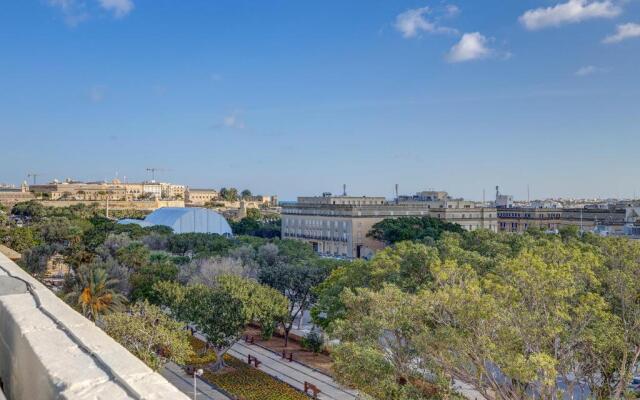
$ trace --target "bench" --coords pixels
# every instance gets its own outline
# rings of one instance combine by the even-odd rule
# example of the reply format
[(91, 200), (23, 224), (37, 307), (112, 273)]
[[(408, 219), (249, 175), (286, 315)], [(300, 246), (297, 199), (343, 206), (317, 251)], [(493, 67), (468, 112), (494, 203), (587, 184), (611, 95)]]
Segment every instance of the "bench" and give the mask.
[(293, 360), (293, 352), (290, 352), (288, 356), (287, 357), (286, 350), (283, 350), (282, 354), (282, 358), (288, 360), (290, 362), (294, 361)]
[(321, 392), (316, 386), (310, 383), (305, 381), (304, 384), (304, 393), (308, 395), (308, 391), (311, 391), (314, 399), (317, 399), (318, 394)]
[(255, 340), (255, 337), (251, 335), (246, 335), (244, 339), (245, 341), (246, 342), (250, 344), (254, 344)]
[(253, 363), (256, 368), (261, 364), (261, 361), (258, 360), (257, 357), (250, 355), (248, 355), (248, 364), (250, 365)]

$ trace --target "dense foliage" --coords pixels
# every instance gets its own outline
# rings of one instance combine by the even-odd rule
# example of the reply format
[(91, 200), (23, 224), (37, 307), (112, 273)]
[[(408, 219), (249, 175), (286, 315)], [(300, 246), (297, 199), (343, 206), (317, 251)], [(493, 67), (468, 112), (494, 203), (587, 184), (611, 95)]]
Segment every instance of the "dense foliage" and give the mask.
[(521, 235), (493, 234), (485, 230), (462, 234), (445, 233), (433, 246), (412, 242), (402, 242), (381, 252), (370, 262), (356, 262), (338, 267), (318, 289), (320, 296), (313, 313), (331, 335), (341, 341), (333, 353), (338, 379), (380, 399), (411, 399), (449, 396), (451, 379), (464, 382), (488, 399), (556, 398), (557, 391), (585, 391), (597, 398), (622, 398), (640, 357), (640, 243), (621, 238), (605, 238), (578, 234), (547, 235), (534, 231)]
[(184, 329), (184, 325), (172, 319), (159, 308), (146, 302), (141, 302), (133, 305), (128, 312), (113, 313), (104, 317), (102, 323), (106, 332), (117, 341), (153, 369), (157, 370), (170, 360), (182, 365), (194, 354), (189, 339), (191, 335)]
[(431, 243), (435, 240), (439, 239), (444, 232), (450, 232), (463, 233), (464, 231), (460, 225), (448, 222), (432, 217), (402, 217), (400, 218), (388, 218), (374, 224), (367, 236), (383, 242), (389, 244), (410, 240), (415, 241), (427, 241)]

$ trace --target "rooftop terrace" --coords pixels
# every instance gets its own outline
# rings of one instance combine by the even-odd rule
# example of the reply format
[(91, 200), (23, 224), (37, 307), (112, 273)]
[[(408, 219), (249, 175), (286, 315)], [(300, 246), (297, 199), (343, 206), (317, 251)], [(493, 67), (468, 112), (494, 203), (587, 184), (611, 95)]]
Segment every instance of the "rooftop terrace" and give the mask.
[(186, 396), (143, 363), (91, 322), (72, 309), (47, 288), (24, 271), (0, 252), (0, 384), (8, 400), (33, 399), (64, 399), (73, 400), (100, 399), (117, 400), (122, 399), (177, 400), (187, 400)]

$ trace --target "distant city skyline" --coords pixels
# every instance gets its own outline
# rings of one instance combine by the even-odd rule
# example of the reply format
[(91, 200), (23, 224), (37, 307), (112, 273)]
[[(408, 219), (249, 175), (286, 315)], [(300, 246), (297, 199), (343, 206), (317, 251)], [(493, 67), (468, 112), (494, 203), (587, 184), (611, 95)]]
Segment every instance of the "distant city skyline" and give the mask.
[(346, 183), (349, 194), (392, 196), (396, 182), (405, 195), (431, 188), (469, 199), (493, 198), (496, 184), (517, 199), (527, 199), (527, 184), (532, 198), (565, 197), (635, 197), (640, 191), (637, 145), (640, 123), (640, 80), (636, 69), (640, 62), (640, 3), (622, 0), (424, 1), (328, 1), (315, 4), (290, 1), (254, 2), (245, 1), (187, 2), (160, 0), (27, 0), (5, 4), (0, 19), (0, 181), (19, 185), (30, 172), (42, 173), (41, 182), (59, 179), (100, 180), (126, 176), (131, 182), (149, 179), (146, 167), (162, 167), (157, 179), (197, 187), (236, 187), (291, 200), (300, 195), (315, 195), (325, 191), (340, 193)]

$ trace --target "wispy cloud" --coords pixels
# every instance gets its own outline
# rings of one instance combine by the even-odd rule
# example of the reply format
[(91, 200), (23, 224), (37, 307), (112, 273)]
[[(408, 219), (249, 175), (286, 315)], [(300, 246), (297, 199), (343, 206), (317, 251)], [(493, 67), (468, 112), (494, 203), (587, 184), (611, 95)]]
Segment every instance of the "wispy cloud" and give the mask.
[(622, 9), (611, 0), (596, 1), (584, 0), (570, 0), (565, 3), (561, 3), (554, 6), (543, 8), (539, 8), (526, 11), (519, 19), (522, 24), (529, 30), (536, 30), (551, 27), (555, 27), (571, 23), (576, 23), (591, 19), (600, 18), (612, 18), (621, 14)]
[(618, 25), (615, 33), (603, 39), (603, 43), (609, 44), (613, 43), (617, 43), (627, 39), (633, 38), (640, 37), (640, 24), (634, 23), (627, 23)]
[(446, 16), (450, 17), (457, 16), (461, 12), (460, 8), (456, 5), (449, 4), (451, 5), (445, 5), (446, 15)]
[[(421, 33), (444, 34), (453, 34), (457, 33), (457, 30), (452, 28), (439, 25), (437, 21), (428, 19), (428, 15), (432, 13), (430, 7), (423, 7), (421, 8), (411, 9), (397, 15), (394, 27), (406, 38), (412, 38), (417, 36)], [(456, 6), (455, 13), (459, 12)], [(447, 12), (455, 11), (453, 9)]]
[(244, 121), (240, 118), (239, 111), (234, 111), (234, 112), (224, 117), (222, 123), (223, 126), (228, 128), (237, 129), (244, 129), (246, 125), (245, 125)]
[(580, 77), (585, 77), (599, 73), (602, 73), (607, 71), (608, 70), (604, 68), (591, 65), (587, 65), (589, 66), (584, 66), (578, 69), (574, 74), (575, 76)]
[(103, 101), (106, 95), (106, 86), (102, 85), (95, 85), (90, 88), (88, 95), (90, 101), (94, 103), (99, 103)]
[(132, 0), (97, 0), (102, 8), (113, 13), (116, 18), (121, 18), (125, 16), (131, 12), (134, 8), (134, 4)]
[(121, 18), (127, 15), (133, 10), (134, 6), (133, 0), (46, 0), (49, 5), (60, 10), (67, 25), (74, 27), (89, 19), (91, 15), (90, 9), (94, 10), (99, 7), (113, 14), (114, 17)]
[(89, 18), (89, 14), (86, 10), (86, 6), (83, 2), (79, 2), (75, 0), (48, 0), (49, 5), (60, 10), (63, 16), (65, 22), (68, 26), (73, 27), (78, 25)]
[(489, 40), (485, 36), (478, 32), (474, 32), (472, 33), (465, 33), (462, 37), (459, 42), (452, 47), (446, 57), (446, 61), (453, 63), (465, 62), (480, 59), (487, 58), (495, 54), (495, 51), (489, 47)]

